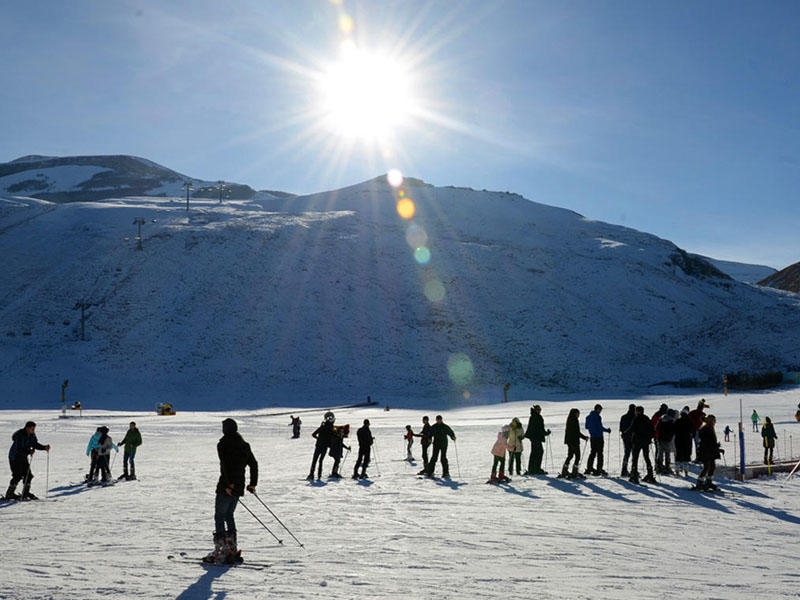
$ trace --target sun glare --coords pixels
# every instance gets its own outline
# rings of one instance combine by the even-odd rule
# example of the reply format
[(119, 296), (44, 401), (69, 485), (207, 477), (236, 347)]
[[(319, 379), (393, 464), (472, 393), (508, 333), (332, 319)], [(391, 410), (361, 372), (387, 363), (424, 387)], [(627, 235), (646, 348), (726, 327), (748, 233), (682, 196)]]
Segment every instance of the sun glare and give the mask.
[(349, 45), (343, 51), (342, 58), (327, 69), (320, 82), (324, 120), (328, 128), (338, 134), (350, 138), (358, 138), (370, 140), (383, 140), (394, 135), (398, 129), (406, 125), (414, 111), (414, 104), (409, 73), (399, 61), (378, 53), (368, 53)]

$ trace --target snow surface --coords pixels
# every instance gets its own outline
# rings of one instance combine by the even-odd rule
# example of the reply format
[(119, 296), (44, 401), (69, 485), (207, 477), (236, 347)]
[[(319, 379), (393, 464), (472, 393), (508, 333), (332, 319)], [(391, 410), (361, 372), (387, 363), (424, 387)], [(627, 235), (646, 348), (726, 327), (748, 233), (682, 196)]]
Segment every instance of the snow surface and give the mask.
[[(305, 482), (314, 447), (310, 433), (320, 422), (323, 410), (294, 408), (228, 412), (178, 412), (177, 416), (91, 410), (60, 419), (57, 411), (0, 410), (0, 431), (10, 445), (10, 435), (32, 417), (41, 443), (52, 444), (52, 452), (33, 455), (33, 492), (49, 501), (3, 504), (0, 517), (6, 536), (0, 597), (5, 599), (176, 598), (180, 599), (329, 598), (654, 598), (792, 598), (798, 596), (800, 553), (796, 538), (800, 521), (800, 476), (789, 480), (782, 474), (742, 483), (718, 478), (725, 495), (705, 495), (687, 490), (690, 482), (677, 477), (661, 477), (658, 485), (637, 486), (616, 478), (592, 478), (578, 484), (552, 477), (565, 455), (563, 424), (571, 406), (581, 408), (581, 422), (596, 401), (541, 402), (532, 400), (442, 412), (458, 437), (450, 449), (452, 481), (418, 479), (414, 474), (422, 466), (404, 463), (404, 425), (419, 429), (424, 410), (336, 409), (337, 424), (351, 423), (352, 436), (365, 417), (371, 421), (377, 445), (370, 481)], [(225, 416), (234, 417), (260, 463), (259, 495), (304, 545), (303, 549), (250, 494), (243, 501), (284, 543), (280, 544), (239, 505), (236, 515), (245, 566), (225, 569), (166, 559), (183, 551), (198, 558), (211, 548), (213, 493), (219, 468), (215, 448)], [(501, 426), (517, 415), (526, 424), (531, 401), (541, 403), (546, 425), (553, 430), (544, 460), (550, 477), (518, 478), (503, 488), (484, 484), (491, 467), (490, 449)], [(776, 459), (800, 455), (800, 426), (793, 420), (796, 392), (707, 397), (718, 420), (717, 433), (738, 421), (741, 398), (748, 455), (760, 455), (759, 435), (751, 432), (748, 417), (753, 408), (774, 420), (779, 435)], [(109, 425), (113, 440), (120, 440), (131, 418), (136, 420), (145, 440), (137, 455), (138, 481), (91, 489), (78, 484), (87, 470), (86, 443), (98, 425)], [(619, 473), (618, 422), (630, 399), (602, 399), (604, 423), (614, 429), (606, 448), (606, 465), (613, 476)], [(675, 408), (696, 405), (699, 395), (636, 399), (650, 415), (662, 401)], [(300, 440), (290, 440), (289, 413), (300, 414), (304, 422)], [(737, 462), (733, 443), (724, 443), (728, 465)], [(350, 475), (356, 455), (348, 455), (341, 471)], [(121, 453), (115, 460), (113, 475), (121, 473)], [(270, 565), (260, 570), (246, 567), (253, 562)], [(329, 473), (332, 460), (326, 457), (323, 473)]]

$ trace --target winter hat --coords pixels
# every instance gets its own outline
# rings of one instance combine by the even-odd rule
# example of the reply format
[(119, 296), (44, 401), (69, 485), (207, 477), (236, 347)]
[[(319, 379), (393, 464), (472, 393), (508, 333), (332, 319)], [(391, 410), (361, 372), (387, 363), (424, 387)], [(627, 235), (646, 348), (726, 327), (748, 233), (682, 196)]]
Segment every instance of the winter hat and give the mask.
[(231, 434), (237, 432), (238, 428), (237, 423), (231, 418), (226, 418), (222, 423), (222, 429), (224, 434)]
[(32, 427), (36, 427), (36, 423), (32, 421), (28, 421), (27, 423), (26, 421), (25, 427), (26, 429)]
[(687, 414), (691, 411), (690, 410), (689, 406), (684, 406), (681, 412), (681, 414)]

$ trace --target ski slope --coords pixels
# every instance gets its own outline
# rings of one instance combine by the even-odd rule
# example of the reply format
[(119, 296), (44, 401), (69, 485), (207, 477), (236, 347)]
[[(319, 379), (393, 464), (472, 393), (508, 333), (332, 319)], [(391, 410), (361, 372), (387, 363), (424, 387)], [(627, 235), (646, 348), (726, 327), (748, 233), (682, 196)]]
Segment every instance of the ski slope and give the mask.
[[(0, 595), (3, 599), (88, 598), (196, 599), (309, 598), (594, 598), (797, 598), (800, 550), (796, 541), (800, 515), (800, 476), (787, 481), (785, 473), (743, 483), (717, 478), (724, 494), (701, 494), (689, 490), (690, 480), (659, 476), (659, 485), (637, 486), (619, 478), (618, 422), (631, 399), (602, 399), (604, 423), (613, 430), (606, 448), (606, 467), (612, 477), (573, 482), (553, 477), (566, 454), (562, 433), (567, 412), (573, 405), (581, 410), (581, 421), (597, 400), (541, 402), (545, 423), (553, 432), (544, 459), (550, 477), (514, 478), (508, 486), (485, 485), (491, 466), (490, 449), (501, 426), (517, 415), (526, 425), (531, 401), (445, 411), (444, 419), (456, 432), (457, 444), (450, 447), (452, 481), (419, 479), (420, 447), (415, 441), (416, 466), (406, 463), (402, 436), (406, 423), (418, 431), (424, 410), (336, 409), (337, 424), (351, 423), (352, 438), (365, 417), (371, 420), (376, 450), (370, 480), (305, 482), (313, 451), (312, 433), (325, 411), (292, 408), (218, 413), (194, 412), (161, 417), (151, 413), (90, 411), (64, 419), (55, 411), (0, 411), (0, 432), (6, 440), (29, 419), (37, 420), (39, 441), (52, 445), (52, 452), (33, 456), (33, 492), (47, 501), (0, 504), (0, 520), (8, 537), (3, 552), (4, 574)], [(275, 535), (268, 533), (240, 504), (236, 516), (245, 565), (225, 569), (167, 557), (200, 557), (212, 547), (214, 489), (219, 470), (215, 446), (221, 434), (221, 420), (234, 417), (260, 463), (258, 493), (303, 547), (249, 494), (243, 500)], [(792, 418), (798, 395), (794, 392), (708, 397), (720, 440), (725, 424), (735, 427), (742, 399), (748, 456), (760, 456), (759, 435), (751, 432), (748, 417), (753, 408), (774, 420), (779, 438), (775, 458), (800, 457), (800, 426)], [(144, 440), (137, 456), (138, 481), (91, 489), (78, 484), (89, 467), (84, 447), (95, 428), (104, 423), (118, 442), (131, 419), (136, 420)], [(635, 399), (651, 415), (663, 401), (672, 407), (695, 406), (698, 396)], [(300, 439), (292, 440), (289, 413), (299, 413), (304, 421)], [(345, 457), (342, 474), (351, 475), (355, 454)], [(725, 444), (727, 463), (735, 462), (733, 442)], [(115, 477), (121, 473), (121, 453), (112, 468)], [(323, 472), (329, 473), (332, 460), (327, 457)]]

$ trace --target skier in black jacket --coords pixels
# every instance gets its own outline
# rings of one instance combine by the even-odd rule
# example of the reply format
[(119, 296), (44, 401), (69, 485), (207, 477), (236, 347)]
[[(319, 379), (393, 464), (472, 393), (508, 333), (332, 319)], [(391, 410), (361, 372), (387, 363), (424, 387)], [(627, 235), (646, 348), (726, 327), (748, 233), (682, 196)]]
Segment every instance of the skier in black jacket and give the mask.
[[(364, 419), (362, 427), (357, 430), (357, 438), (359, 446), (358, 457), (354, 469), (352, 479), (366, 479), (367, 475), (366, 471), (369, 465), (371, 452), (371, 447), (374, 441), (374, 439), (369, 428), (370, 424), (369, 419)], [(361, 467), (361, 474), (357, 473)]]
[[(34, 500), (38, 499), (30, 491), (31, 480), (33, 479), (29, 459), (37, 449), (49, 452), (51, 446), (40, 444), (35, 433), (36, 423), (29, 420), (24, 427), (16, 431), (12, 436), (12, 445), (9, 451), (9, 462), (12, 475), (9, 486), (5, 495), (5, 500)], [(15, 493), (18, 482), (23, 480), (23, 488), (21, 497)]]
[(436, 415), (435, 422), (431, 429), (431, 434), (433, 441), (433, 453), (431, 459), (428, 464), (427, 476), (432, 477), (440, 455), (441, 455), (442, 475), (443, 478), (449, 478), (449, 463), (447, 457), (448, 438), (452, 439), (455, 443), (456, 436), (450, 427), (444, 423), (441, 415)]
[(631, 425), (626, 432), (631, 434), (632, 438), (632, 462), (631, 475), (629, 480), (633, 483), (639, 484), (638, 459), (641, 452), (647, 468), (647, 474), (642, 480), (646, 482), (655, 483), (656, 481), (653, 475), (653, 468), (649, 453), (649, 446), (654, 434), (654, 428), (651, 419), (646, 416), (642, 406), (635, 407), (635, 416)]
[(541, 415), (541, 406), (535, 405), (530, 408), (530, 416), (525, 433), (525, 437), (531, 440), (531, 448), (529, 458), (528, 468), (525, 475), (545, 475), (548, 473), (542, 469), (542, 461), (544, 454), (544, 449), (543, 445), (551, 431), (545, 428), (543, 417)]
[(714, 415), (707, 415), (703, 424), (698, 431), (699, 442), (698, 449), (698, 457), (703, 466), (694, 489), (703, 490), (709, 490), (713, 491), (718, 489), (712, 480), (715, 469), (715, 462), (724, 452), (717, 440), (716, 434), (714, 428), (716, 423), (716, 419)]
[(621, 417), (619, 427), (620, 435), (622, 439), (624, 450), (621, 475), (623, 477), (629, 477), (628, 464), (633, 445), (632, 438), (632, 433), (629, 431), (635, 417), (635, 404), (630, 404), (626, 413)]
[[(220, 462), (220, 475), (216, 488), (215, 511), (215, 531), (214, 536), (215, 550), (202, 560), (219, 564), (229, 564), (242, 561), (237, 546), (237, 537), (234, 513), (239, 498), (244, 495), (245, 489), (254, 494), (258, 480), (258, 465), (249, 445), (238, 432), (237, 422), (228, 417), (222, 423), (223, 436), (217, 444), (217, 451)], [(245, 467), (249, 468), (249, 484), (245, 487)]]
[(324, 414), (324, 420), (318, 428), (312, 433), (312, 437), (316, 439), (315, 449), (309, 474), (307, 480), (314, 481), (314, 471), (318, 461), (317, 479), (321, 479), (322, 465), (325, 456), (331, 443), (332, 437), (334, 434), (333, 428), (335, 420), (335, 416), (333, 412), (329, 411)]
[[(565, 426), (565, 435), (564, 442), (568, 448), (567, 456), (559, 476), (561, 478), (568, 478), (581, 479), (586, 478), (579, 471), (579, 467), (581, 451), (580, 440), (588, 440), (588, 436), (581, 432), (579, 418), (580, 412), (578, 408), (573, 408), (569, 411)], [(569, 466), (570, 462), (574, 457), (574, 464), (570, 473)]]

